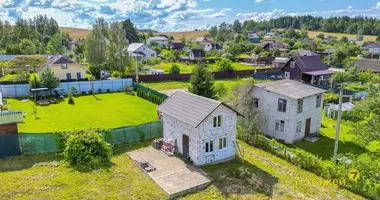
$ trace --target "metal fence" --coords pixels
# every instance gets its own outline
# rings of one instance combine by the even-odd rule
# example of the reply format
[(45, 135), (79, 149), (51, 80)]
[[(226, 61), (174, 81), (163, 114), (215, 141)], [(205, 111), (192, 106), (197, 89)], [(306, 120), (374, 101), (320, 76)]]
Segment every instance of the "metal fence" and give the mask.
[[(101, 89), (103, 93), (108, 90), (112, 91), (116, 91), (123, 90), (125, 86), (131, 86), (133, 85), (131, 77), (125, 79), (105, 80), (93, 81), (94, 88), (94, 92), (97, 93)], [(10, 85), (0, 85), (0, 91), (4, 97), (26, 97), (31, 96), (30, 90), (28, 84), (14, 84)], [(75, 82), (61, 82), (58, 87), (63, 89), (66, 94), (74, 86), (78, 93), (87, 92), (92, 90), (92, 81), (77, 81)]]
[[(58, 150), (59, 137), (55, 134), (51, 133), (20, 133), (15, 135), (0, 136), (0, 157), (5, 157), (19, 155), (47, 153), (57, 152)], [(128, 126), (112, 129), (111, 132), (110, 137), (105, 137), (107, 141), (111, 144), (123, 144), (161, 137), (163, 136), (163, 126), (162, 121), (159, 121), (135, 126)]]

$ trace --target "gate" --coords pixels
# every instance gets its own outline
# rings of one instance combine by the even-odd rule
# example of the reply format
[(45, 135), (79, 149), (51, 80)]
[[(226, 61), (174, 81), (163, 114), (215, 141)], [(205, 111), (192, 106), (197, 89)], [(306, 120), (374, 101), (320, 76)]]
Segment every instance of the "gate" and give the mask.
[(1, 157), (5, 157), (12, 156), (21, 155), (20, 147), (19, 143), (19, 139), (18, 134), (12, 134), (8, 135), (0, 136), (0, 159)]

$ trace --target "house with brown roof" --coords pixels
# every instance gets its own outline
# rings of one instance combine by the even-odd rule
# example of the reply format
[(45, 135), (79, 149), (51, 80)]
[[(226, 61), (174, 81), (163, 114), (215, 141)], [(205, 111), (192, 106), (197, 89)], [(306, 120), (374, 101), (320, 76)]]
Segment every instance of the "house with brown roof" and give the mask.
[(288, 79), (320, 85), (331, 85), (332, 81), (331, 79), (335, 71), (329, 70), (327, 65), (323, 63), (321, 59), (318, 54), (318, 56), (297, 56), (291, 57), (285, 65), (281, 69), (284, 73), (284, 78)]
[(87, 69), (86, 68), (70, 59), (69, 57), (61, 55), (59, 55), (54, 57), (47, 61), (47, 62), (36, 71), (40, 74), (44, 71), (49, 68), (58, 76), (60, 80), (77, 80), (86, 78), (86, 73)]

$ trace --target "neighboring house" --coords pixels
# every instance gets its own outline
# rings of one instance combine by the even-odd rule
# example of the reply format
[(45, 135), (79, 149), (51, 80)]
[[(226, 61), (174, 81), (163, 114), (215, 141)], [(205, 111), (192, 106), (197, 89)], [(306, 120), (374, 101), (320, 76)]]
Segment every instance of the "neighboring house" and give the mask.
[(335, 54), (336, 49), (334, 48), (332, 49), (327, 49), (320, 53), (320, 55), (322, 58), (332, 55), (334, 52)]
[(285, 65), (281, 69), (284, 73), (284, 78), (288, 79), (306, 82), (319, 85), (331, 85), (332, 82), (331, 75), (337, 72), (328, 69), (328, 65), (324, 64), (319, 56), (297, 56), (291, 57)]
[(298, 53), (299, 56), (320, 56), (318, 54), (312, 51), (308, 50), (299, 50)]
[(248, 37), (249, 41), (253, 43), (260, 43), (261, 39), (261, 37), (259, 35), (255, 34), (249, 34)]
[(284, 46), (280, 43), (273, 40), (267, 40), (265, 41), (257, 44), (257, 45), (262, 47), (264, 51), (272, 51), (274, 49), (279, 49), (277, 50), (284, 49)]
[(192, 49), (189, 54), (189, 59), (192, 60), (201, 59), (205, 59), (206, 55), (205, 56), (205, 51), (202, 49)]
[(276, 57), (275, 60), (272, 61), (272, 66), (276, 68), (281, 68), (288, 62), (289, 58), (285, 57)]
[(69, 51), (74, 51), (78, 45), (84, 45), (85, 43), (85, 42), (81, 40), (77, 40), (75, 41), (69, 42), (67, 48)]
[(184, 45), (181, 41), (171, 41), (170, 44), (170, 48), (176, 50), (183, 50), (185, 46)]
[(198, 38), (194, 38), (190, 41), (195, 42), (200, 42), (198, 43), (204, 42), (215, 43), (215, 40), (213, 38), (209, 37), (196, 37)]
[(261, 123), (261, 130), (263, 134), (286, 142), (287, 143), (293, 143), (301, 140), (306, 137), (312, 136), (319, 133), (321, 126), (323, 99), (323, 93), (327, 91), (295, 81), (285, 79), (283, 80), (270, 82), (259, 84), (255, 84), (251, 92), (251, 95), (254, 99), (256, 108), (260, 109), (262, 122)]
[(157, 55), (156, 51), (155, 51), (143, 43), (133, 43), (129, 45), (127, 50), (130, 56), (135, 57), (141, 57), (143, 60), (148, 59), (153, 57), (157, 57)]
[(373, 42), (369, 42), (363, 45), (362, 48), (363, 50), (367, 50), (371, 52), (373, 54), (380, 54), (380, 41), (371, 41)]
[(190, 158), (194, 165), (198, 166), (206, 164), (215, 163), (235, 158), (236, 149), (236, 124), (238, 113), (225, 103), (210, 99), (186, 92), (181, 91), (177, 91), (161, 104), (157, 109), (163, 121), (163, 134), (164, 138), (174, 141), (177, 146), (175, 149), (186, 158)]
[(211, 43), (205, 42), (203, 42), (198, 45), (198, 49), (202, 49), (206, 52), (208, 52), (214, 49), (213, 48), (213, 47)]
[(280, 38), (280, 35), (274, 32), (269, 32), (265, 34), (264, 39), (267, 39)]
[(356, 65), (357, 65), (359, 70), (364, 71), (366, 71), (371, 70), (371, 71), (376, 73), (380, 73), (380, 60), (372, 59), (359, 59), (356, 61)]
[(165, 46), (167, 47), (169, 43), (169, 41), (167, 37), (157, 36), (153, 37), (149, 37), (146, 41), (147, 44), (150, 45), (151, 45), (152, 42), (154, 42), (161, 46)]
[(154, 75), (160, 75), (164, 74), (164, 71), (159, 69), (150, 69), (148, 70), (149, 74)]
[(57, 75), (60, 80), (77, 80), (86, 78), (86, 73), (87, 69), (84, 67), (75, 62), (68, 57), (67, 56), (59, 55), (47, 61), (48, 62), (38, 69), (38, 73), (41, 74), (45, 69), (49, 68)]

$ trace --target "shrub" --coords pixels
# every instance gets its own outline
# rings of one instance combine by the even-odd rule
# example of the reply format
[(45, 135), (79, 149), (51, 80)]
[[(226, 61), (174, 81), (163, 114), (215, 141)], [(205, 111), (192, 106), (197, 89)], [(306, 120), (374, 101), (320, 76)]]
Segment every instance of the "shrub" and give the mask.
[(148, 65), (151, 66), (160, 64), (162, 61), (162, 59), (158, 57), (154, 57), (149, 59), (146, 61), (147, 66)]
[(104, 168), (108, 168), (112, 165), (111, 161), (112, 151), (110, 144), (107, 143), (102, 135), (94, 130), (87, 130), (74, 133), (70, 133), (65, 137), (64, 151), (63, 153), (65, 161), (69, 163), (73, 168), (79, 171), (90, 171), (95, 169)]
[(98, 93), (102, 93), (102, 89), (100, 87), (98, 90)]
[(109, 93), (112, 91), (109, 89), (107, 89), (106, 92)]
[(215, 89), (218, 99), (219, 99), (224, 96), (225, 96), (227, 92), (227, 88), (225, 87), (223, 83), (218, 83), (215, 85)]
[(111, 75), (112, 77), (116, 78), (120, 78), (122, 75), (122, 73), (118, 71), (113, 71)]
[(231, 72), (235, 71), (235, 70), (233, 66), (233, 62), (229, 59), (224, 57), (220, 60), (216, 62), (217, 70), (220, 72)]
[(86, 95), (86, 92), (84, 91), (81, 92), (82, 95)]
[(127, 85), (124, 87), (124, 92), (131, 95), (134, 94), (134, 88)]
[(89, 95), (93, 94), (93, 92), (94, 91), (90, 90), (88, 92)]
[(70, 91), (69, 90), (68, 97), (68, 102), (70, 105), (74, 105), (75, 103), (72, 92)]
[(171, 68), (170, 69), (169, 74), (180, 74), (180, 67), (176, 64), (172, 64)]

